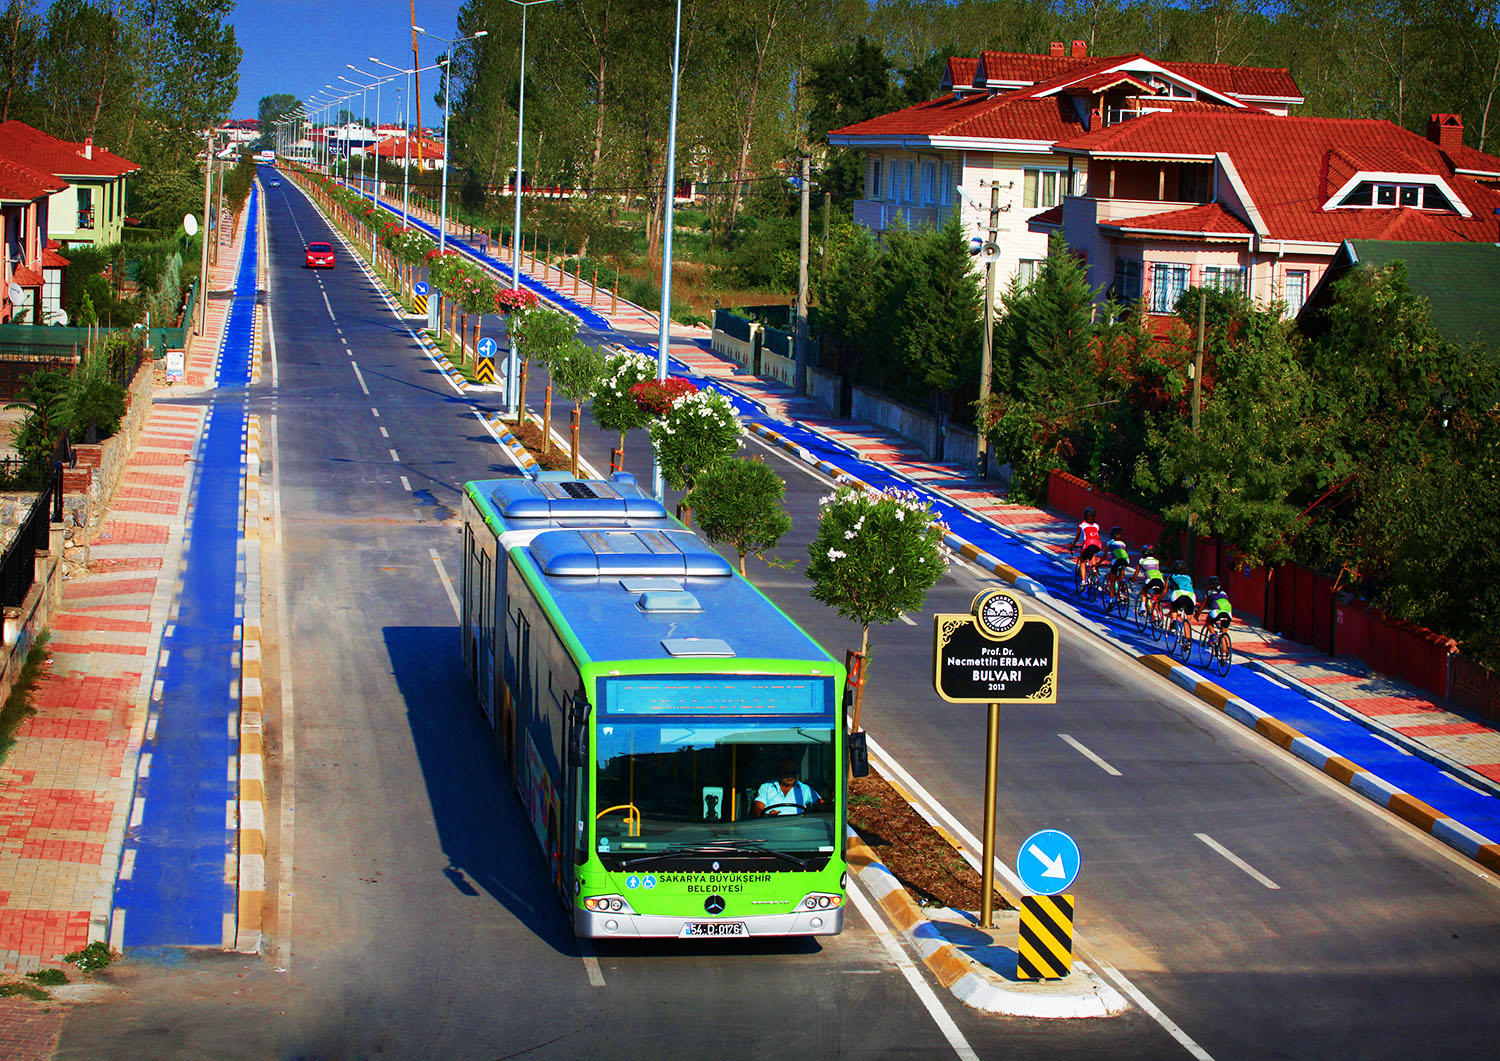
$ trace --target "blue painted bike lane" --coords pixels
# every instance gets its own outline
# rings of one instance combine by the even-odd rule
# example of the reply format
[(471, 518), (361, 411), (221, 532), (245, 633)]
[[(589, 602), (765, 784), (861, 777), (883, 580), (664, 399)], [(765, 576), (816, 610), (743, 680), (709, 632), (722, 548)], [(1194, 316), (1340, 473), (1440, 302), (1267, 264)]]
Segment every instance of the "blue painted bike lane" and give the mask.
[[(697, 375), (674, 358), (678, 374), (728, 395), (745, 422), (759, 424), (802, 448), (813, 462), (820, 461), (875, 488), (914, 491), (931, 505), (955, 536), (1026, 575), (1016, 585), (1033, 594), (1063, 602), (1102, 628), (1106, 635), (1137, 656), (1162, 653), (1162, 645), (1136, 630), (1128, 617), (1105, 617), (1100, 603), (1086, 603), (1075, 595), (1071, 567), (938, 493), (857, 456), (851, 450), (798, 423), (774, 418), (761, 406), (714, 379)], [(1440, 766), (1407, 751), (1295, 689), (1270, 678), (1246, 664), (1236, 662), (1225, 677), (1213, 676), (1215, 683), (1380, 778), (1488, 838), (1500, 841), (1500, 798), (1470, 786)], [(605, 335), (614, 332), (609, 320), (546, 285), (523, 274), (522, 284), (580, 319), (583, 324)], [(510, 274), (510, 266), (450, 236), (447, 242), (502, 273)], [(626, 347), (655, 358), (656, 349), (625, 342)], [(412, 218), (412, 222), (435, 236), (436, 228)], [(1472, 855), (1471, 844), (1461, 840), (1453, 845)]]
[[(232, 938), (236, 903), (234, 802), (237, 788), (239, 639), (245, 573), (242, 528), (243, 452), (247, 415), (242, 393), (213, 403), (198, 447), (177, 592), (163, 637), (142, 753), (149, 756), (150, 770), (136, 781), (135, 809), (125, 843), (127, 867), (116, 884), (114, 906), (124, 917), (122, 946), (220, 946)], [(248, 384), (257, 285), (257, 191), (252, 187), (239, 270), (218, 356), (218, 387), (242, 388)]]

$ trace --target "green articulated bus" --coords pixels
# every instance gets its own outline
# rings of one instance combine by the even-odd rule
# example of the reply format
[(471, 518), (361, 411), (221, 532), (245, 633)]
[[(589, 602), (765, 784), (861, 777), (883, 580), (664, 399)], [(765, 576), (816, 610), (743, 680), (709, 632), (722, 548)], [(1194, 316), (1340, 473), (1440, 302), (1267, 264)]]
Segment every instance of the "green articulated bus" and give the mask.
[(848, 757), (857, 774), (865, 772), (862, 735), (845, 738), (845, 669), (702, 540), (672, 517), (625, 472), (601, 482), (543, 472), (537, 475), (465, 484), (462, 642), (466, 667), (577, 934), (584, 937), (728, 937), (837, 934), (842, 928), (846, 884), (844, 796)]

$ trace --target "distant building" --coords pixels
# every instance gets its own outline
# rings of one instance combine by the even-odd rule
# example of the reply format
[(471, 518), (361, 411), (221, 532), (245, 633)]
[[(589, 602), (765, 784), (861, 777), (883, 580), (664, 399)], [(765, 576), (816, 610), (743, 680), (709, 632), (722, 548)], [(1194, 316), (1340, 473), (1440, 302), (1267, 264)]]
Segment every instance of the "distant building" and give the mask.
[(380, 161), (398, 165), (409, 165), (424, 170), (440, 170), (444, 166), (444, 144), (425, 137), (407, 137), (403, 135), (396, 135), (381, 140), (373, 149), (373, 153)]

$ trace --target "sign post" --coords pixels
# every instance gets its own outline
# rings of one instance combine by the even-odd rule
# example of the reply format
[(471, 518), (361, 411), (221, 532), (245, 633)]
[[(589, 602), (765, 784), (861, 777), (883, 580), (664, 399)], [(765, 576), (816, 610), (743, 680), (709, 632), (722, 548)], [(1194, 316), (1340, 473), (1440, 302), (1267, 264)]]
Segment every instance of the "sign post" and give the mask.
[(993, 928), (993, 900), (995, 809), (998, 769), (999, 709), (1000, 703), (1056, 703), (1058, 635), (1055, 625), (1043, 616), (1025, 616), (1019, 598), (1009, 590), (985, 590), (975, 597), (969, 613), (939, 613), (934, 616), (934, 691), (949, 703), (984, 703), (988, 705), (981, 911), (980, 927)]

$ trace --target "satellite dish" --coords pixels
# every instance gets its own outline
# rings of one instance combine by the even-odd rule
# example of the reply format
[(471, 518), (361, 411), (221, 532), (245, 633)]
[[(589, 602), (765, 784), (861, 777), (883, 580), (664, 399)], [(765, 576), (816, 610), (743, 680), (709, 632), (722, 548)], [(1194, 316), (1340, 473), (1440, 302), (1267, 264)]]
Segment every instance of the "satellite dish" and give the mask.
[(197, 234), (199, 226), (196, 218), (193, 214), (189, 213), (184, 215), (182, 223), (187, 235), (191, 237)]
[(69, 323), (69, 316), (64, 309), (59, 308), (51, 312), (54, 323), (66, 327)]
[(7, 293), (9, 298), (13, 305), (19, 305), (24, 295), (24, 292), (18, 283), (13, 281), (9, 284)]

